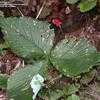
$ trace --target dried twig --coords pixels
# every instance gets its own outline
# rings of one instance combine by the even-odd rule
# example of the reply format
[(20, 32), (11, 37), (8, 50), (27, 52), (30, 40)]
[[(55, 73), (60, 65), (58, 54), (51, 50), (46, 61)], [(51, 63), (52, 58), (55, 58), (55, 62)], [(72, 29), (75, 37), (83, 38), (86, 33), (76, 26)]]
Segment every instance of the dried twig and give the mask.
[(44, 0), (44, 1), (41, 8), (40, 9), (36, 17), (37, 20), (40, 15), (46, 3), (46, 0)]
[(24, 16), (21, 10), (17, 7), (18, 12), (20, 13), (23, 18)]
[(25, 4), (20, 4), (22, 3), (18, 4), (14, 3), (10, 2), (12, 3), (8, 2), (0, 2), (0, 7), (5, 7), (9, 8), (7, 7), (14, 8), (18, 6), (28, 6)]

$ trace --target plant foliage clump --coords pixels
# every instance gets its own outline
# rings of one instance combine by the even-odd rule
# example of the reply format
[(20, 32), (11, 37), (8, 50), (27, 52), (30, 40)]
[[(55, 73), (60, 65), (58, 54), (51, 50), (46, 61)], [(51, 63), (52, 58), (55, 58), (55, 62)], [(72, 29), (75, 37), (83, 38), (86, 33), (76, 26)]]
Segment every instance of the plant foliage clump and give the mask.
[[(39, 21), (28, 18), (23, 17), (21, 18), (2, 18), (1, 16), (0, 21), (0, 26), (2, 29), (3, 34), (4, 32), (4, 38), (10, 49), (11, 47), (11, 50), (19, 56), (20, 56), (26, 59), (27, 57), (33, 59), (31, 60), (35, 60), (35, 63), (30, 65), (26, 65), (26, 67), (16, 72), (8, 78), (7, 85), (7, 90), (9, 97), (10, 98), (16, 100), (20, 99), (21, 100), (31, 100), (32, 96), (32, 91), (29, 84), (31, 81), (33, 76), (38, 73), (44, 77), (45, 80), (47, 77), (47, 69), (52, 66), (51, 65), (57, 69), (60, 73), (61, 74), (72, 78), (73, 77), (80, 75), (82, 73), (88, 72), (92, 67), (96, 65), (100, 65), (100, 53), (96, 51), (96, 48), (89, 43), (85, 38), (81, 38), (78, 40), (76, 40), (72, 38), (66, 38), (61, 41), (54, 47), (53, 43), (54, 37), (55, 35), (53, 30), (48, 27), (51, 25), (46, 22)], [(72, 98), (76, 98), (78, 100), (80, 98), (73, 94), (69, 98), (68, 96), (68, 100), (72, 100)]]

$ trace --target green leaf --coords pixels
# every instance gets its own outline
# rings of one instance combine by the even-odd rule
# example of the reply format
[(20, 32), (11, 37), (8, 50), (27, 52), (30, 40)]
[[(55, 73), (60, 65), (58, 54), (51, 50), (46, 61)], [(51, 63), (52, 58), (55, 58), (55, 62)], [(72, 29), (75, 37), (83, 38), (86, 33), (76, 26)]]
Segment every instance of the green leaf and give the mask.
[(64, 90), (65, 94), (67, 95), (76, 94), (74, 93), (78, 92), (78, 90), (80, 86), (77, 86), (73, 84), (69, 84)]
[(67, 100), (80, 100), (80, 99), (77, 95), (73, 94), (70, 96), (68, 96)]
[(80, 40), (76, 41), (72, 39), (68, 40), (69, 39), (65, 39), (58, 43), (55, 48), (51, 51), (51, 58), (50, 56), (51, 61), (56, 68), (63, 74), (70, 77), (72, 76), (76, 76), (82, 73), (87, 72), (88, 72), (91, 67), (98, 64), (99, 66), (100, 64), (100, 53), (97, 53), (96, 49), (95, 48), (95, 47), (88, 43), (86, 39), (81, 38)]
[(70, 4), (74, 4), (78, 2), (80, 0), (66, 0), (66, 2)]
[(33, 65), (30, 65), (16, 72), (12, 75), (10, 77), (8, 80), (7, 87), (7, 92), (10, 99), (13, 98), (11, 99), (18, 100), (32, 100), (32, 96), (33, 94), (30, 83), (34, 75), (38, 74), (39, 72), (41, 76), (42, 75), (43, 75), (42, 71), (45, 71), (46, 64), (44, 62), (40, 62)]
[(0, 75), (0, 88), (6, 88), (7, 86), (7, 82), (8, 78), (7, 75), (1, 74)]
[(80, 11), (82, 12), (86, 12), (92, 9), (96, 6), (97, 0), (82, 0), (79, 4)]
[(0, 43), (0, 54), (3, 54), (5, 48), (8, 48), (8, 46), (6, 42), (2, 43)]
[(89, 72), (84, 74), (80, 80), (80, 81), (82, 84), (86, 84), (86, 85), (91, 82), (94, 78), (97, 72), (95, 71), (97, 70), (93, 70)]
[(57, 89), (43, 89), (39, 92), (38, 96), (44, 100), (47, 98), (49, 100), (57, 100), (62, 97), (64, 96), (64, 94), (63, 90)]
[(21, 18), (0, 18), (0, 24), (2, 28), (2, 30), (5, 34), (5, 40), (8, 42), (9, 46), (12, 50), (14, 52), (18, 55), (22, 56), (23, 57), (31, 56), (36, 58), (40, 58), (49, 53), (51, 48), (52, 48), (53, 44), (54, 33), (53, 30), (49, 29), (49, 25), (50, 26), (47, 22), (45, 22), (34, 20), (30, 18), (27, 18), (23, 17)]
[(64, 94), (65, 93), (61, 90), (56, 90), (54, 91), (50, 91), (49, 94), (49, 100), (57, 100), (63, 96)]

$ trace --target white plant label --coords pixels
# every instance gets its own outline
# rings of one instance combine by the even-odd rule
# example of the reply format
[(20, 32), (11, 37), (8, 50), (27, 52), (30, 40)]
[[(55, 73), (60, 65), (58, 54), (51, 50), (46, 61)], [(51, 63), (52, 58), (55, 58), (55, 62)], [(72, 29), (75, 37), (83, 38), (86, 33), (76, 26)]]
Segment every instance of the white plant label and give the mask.
[(33, 96), (33, 100), (35, 100), (36, 97), (38, 93), (43, 85), (44, 79), (40, 74), (36, 74), (38, 75), (34, 75), (30, 83), (32, 89), (34, 94)]

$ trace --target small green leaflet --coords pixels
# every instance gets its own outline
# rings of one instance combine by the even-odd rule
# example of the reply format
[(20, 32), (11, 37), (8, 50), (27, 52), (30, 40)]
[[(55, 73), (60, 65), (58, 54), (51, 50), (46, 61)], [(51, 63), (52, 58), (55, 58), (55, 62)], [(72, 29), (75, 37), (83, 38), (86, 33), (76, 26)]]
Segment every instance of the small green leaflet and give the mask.
[(82, 12), (86, 12), (90, 10), (96, 6), (97, 0), (82, 0), (79, 4), (80, 11)]
[(67, 100), (80, 100), (80, 99), (77, 95), (73, 94), (70, 96), (68, 96)]
[(68, 84), (68, 87), (67, 85), (64, 91), (66, 95), (76, 94), (74, 93), (78, 92), (80, 85), (77, 85), (77, 86), (73, 84)]

